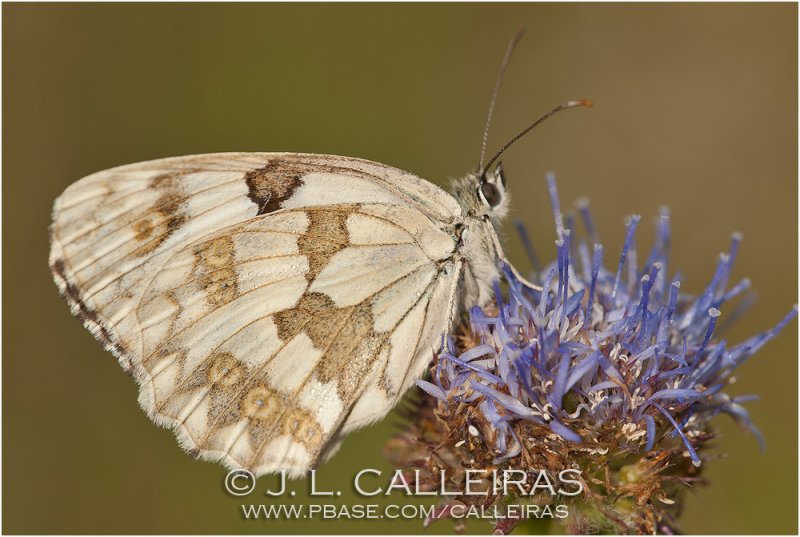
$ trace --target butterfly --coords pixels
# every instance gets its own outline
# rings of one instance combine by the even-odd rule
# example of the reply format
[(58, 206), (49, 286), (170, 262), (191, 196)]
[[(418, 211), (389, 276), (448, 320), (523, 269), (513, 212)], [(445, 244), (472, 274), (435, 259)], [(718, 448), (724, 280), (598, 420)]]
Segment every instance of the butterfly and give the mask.
[[(174, 429), (181, 446), (195, 456), (258, 475), (282, 471), (297, 477), (332, 456), (348, 432), (381, 419), (424, 372), (458, 314), (466, 306), (487, 304), (505, 257), (497, 231), (508, 210), (509, 197), (502, 165), (492, 166), (502, 152), (535, 125), (561, 109), (589, 105), (588, 101), (570, 101), (554, 109), (511, 141), (486, 164), (452, 184), (452, 195), (413, 174), (376, 162), (340, 156), (296, 153), (221, 153), (168, 158), (123, 166), (92, 174), (69, 186), (54, 203), (49, 262), (55, 281), (72, 311), (139, 384), (139, 404), (156, 424)], [(517, 37), (507, 49), (490, 107), (489, 120), (503, 71)]]

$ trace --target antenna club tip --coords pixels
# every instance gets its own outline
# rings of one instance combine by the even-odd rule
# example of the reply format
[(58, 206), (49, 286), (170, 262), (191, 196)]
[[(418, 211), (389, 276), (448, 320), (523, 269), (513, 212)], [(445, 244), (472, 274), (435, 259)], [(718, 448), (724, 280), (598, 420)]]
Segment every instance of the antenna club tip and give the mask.
[(572, 100), (568, 101), (561, 106), (564, 108), (580, 107), (593, 108), (593, 101), (589, 99), (580, 99), (576, 100)]

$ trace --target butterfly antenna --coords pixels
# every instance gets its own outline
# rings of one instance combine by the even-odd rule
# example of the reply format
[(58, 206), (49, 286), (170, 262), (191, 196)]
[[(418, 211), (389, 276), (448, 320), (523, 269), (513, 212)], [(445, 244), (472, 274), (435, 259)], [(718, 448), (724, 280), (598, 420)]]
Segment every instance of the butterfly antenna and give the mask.
[(478, 170), (483, 169), (483, 165), (487, 144), (489, 131), (495, 107), (496, 101), (506, 68), (509, 62), (513, 52), (525, 32), (525, 28), (520, 28), (510, 40), (503, 58), (492, 94), (483, 133), (481, 149)]
[(558, 113), (564, 110), (577, 107), (584, 107), (591, 108), (593, 105), (592, 101), (586, 99), (568, 101), (559, 105), (538, 119), (504, 145), (489, 161), (485, 167), (481, 167), (479, 177), (483, 178), (494, 163), (505, 151), (521, 138), (541, 123)]

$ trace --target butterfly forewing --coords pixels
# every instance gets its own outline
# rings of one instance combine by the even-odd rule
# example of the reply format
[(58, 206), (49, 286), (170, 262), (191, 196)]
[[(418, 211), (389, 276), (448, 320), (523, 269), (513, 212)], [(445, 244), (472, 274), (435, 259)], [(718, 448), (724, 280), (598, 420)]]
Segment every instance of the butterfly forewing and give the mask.
[(251, 469), (259, 474), (279, 470), (301, 473), (331, 453), (332, 439), (383, 416), (422, 371), (438, 345), (450, 308), (455, 244), (449, 225), (460, 212), (454, 199), (428, 182), (390, 167), (357, 159), (302, 154), (223, 154), (167, 159), (118, 168), (90, 176), (69, 187), (55, 204), (50, 268), (76, 314), (140, 382), (140, 404), (157, 423), (175, 428), (184, 447), (204, 457), (222, 460), (232, 467)]

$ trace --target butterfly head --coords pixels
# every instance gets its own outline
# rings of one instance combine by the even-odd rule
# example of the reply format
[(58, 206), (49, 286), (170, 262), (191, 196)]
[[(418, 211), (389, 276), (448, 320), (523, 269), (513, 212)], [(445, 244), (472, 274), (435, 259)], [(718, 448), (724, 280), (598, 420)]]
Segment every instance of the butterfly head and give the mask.
[(502, 163), (499, 163), (494, 169), (485, 173), (472, 173), (461, 179), (454, 181), (452, 186), (454, 195), (461, 205), (464, 216), (479, 218), (487, 216), (494, 222), (500, 222), (508, 213), (510, 200)]
[(475, 193), (483, 210), (482, 214), (486, 214), (494, 220), (501, 220), (507, 215), (510, 201), (503, 166), (501, 161), (493, 170), (478, 177), (478, 181)]

